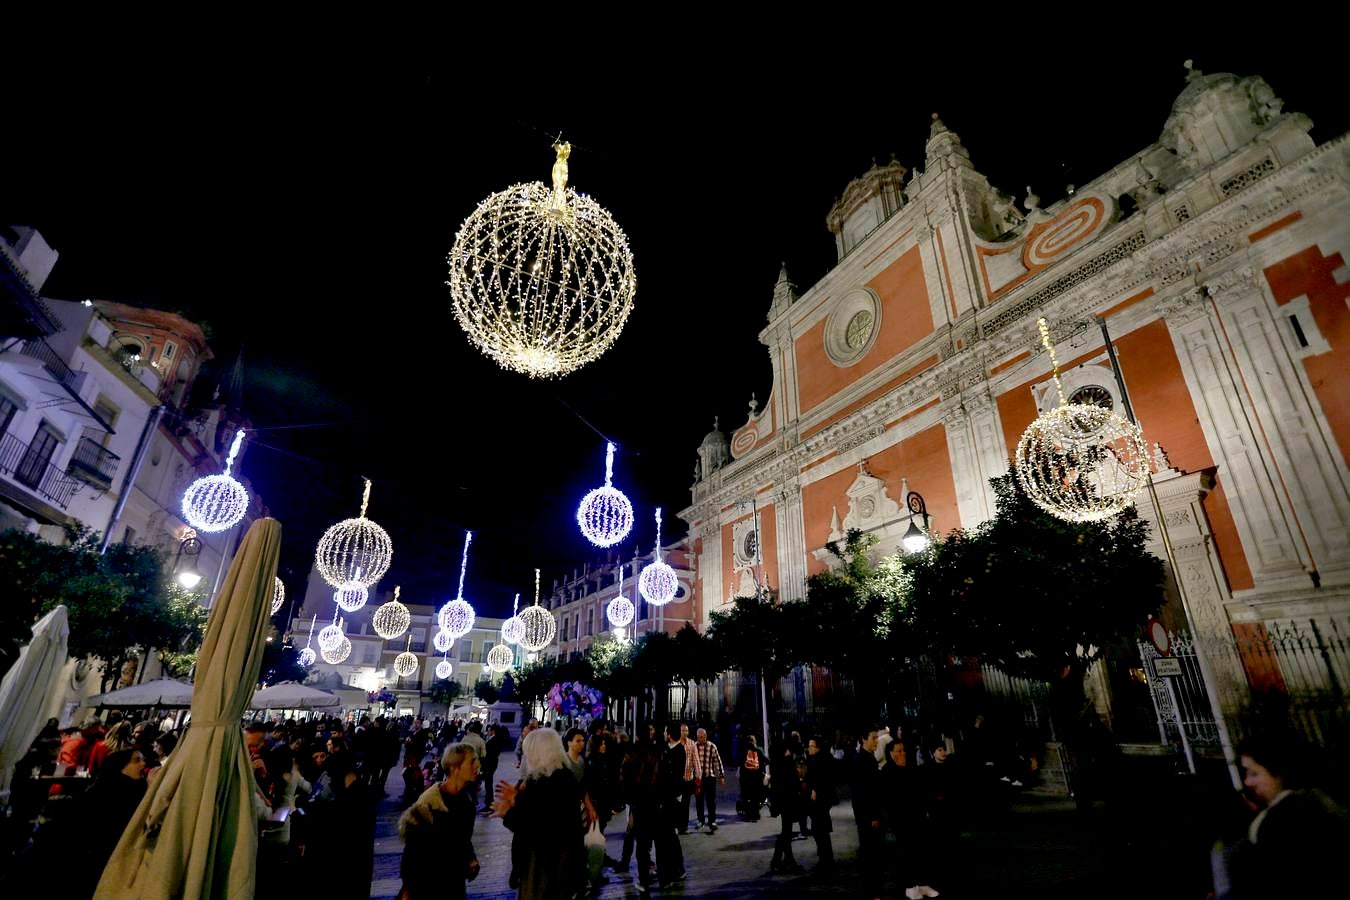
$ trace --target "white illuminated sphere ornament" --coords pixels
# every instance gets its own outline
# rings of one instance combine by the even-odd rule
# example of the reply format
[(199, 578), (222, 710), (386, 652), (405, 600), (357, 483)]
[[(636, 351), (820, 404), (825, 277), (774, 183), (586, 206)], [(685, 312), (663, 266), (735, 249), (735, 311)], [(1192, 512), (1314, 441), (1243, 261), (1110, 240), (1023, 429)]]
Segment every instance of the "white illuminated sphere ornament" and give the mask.
[(248, 493), (241, 483), (231, 476), (232, 465), (241, 445), (245, 432), (241, 428), (236, 434), (227, 458), (224, 474), (206, 476), (195, 481), (187, 488), (182, 499), (182, 509), (185, 521), (196, 530), (208, 533), (214, 533), (228, 530), (240, 522), (246, 513), (249, 501)]
[(308, 667), (316, 661), (316, 655), (314, 651), (311, 647), (307, 646), (298, 653), (297, 662), (303, 667)]
[(345, 637), (345, 634), (340, 624), (336, 621), (322, 628), (317, 636), (317, 641), (321, 650), (326, 650), (338, 646)]
[(639, 577), (639, 591), (647, 602), (655, 606), (662, 606), (674, 599), (679, 588), (678, 578), (674, 569), (662, 561), (657, 560), (644, 568)]
[(382, 527), (365, 517), (372, 483), (366, 480), (360, 516), (334, 524), (322, 535), (316, 550), (316, 568), (327, 583), (338, 589), (367, 587), (378, 581), (388, 570), (392, 557), (392, 542), (388, 534)]
[(628, 498), (611, 484), (615, 445), (607, 442), (606, 457), (606, 476), (604, 485), (587, 493), (578, 506), (576, 517), (581, 532), (592, 544), (604, 548), (611, 547), (625, 538), (632, 529), (634, 518), (633, 508)]
[(457, 599), (452, 601), (439, 611), (438, 622), (442, 630), (457, 639), (472, 630), (476, 617), (473, 607), (466, 601), (462, 599)]
[(453, 674), (453, 667), (452, 663), (444, 659), (437, 663), (435, 670), (435, 674), (438, 679), (447, 679)]
[(504, 644), (496, 644), (489, 650), (486, 660), (487, 666), (491, 671), (499, 674), (508, 671), (514, 663), (514, 654), (510, 647)]
[(334, 601), (338, 607), (347, 612), (354, 612), (364, 607), (368, 601), (369, 597), (368, 589), (363, 586), (356, 586), (338, 589), (333, 596)]
[(339, 664), (345, 661), (349, 657), (352, 647), (350, 640), (343, 636), (338, 643), (331, 648), (321, 650), (321, 654), (324, 661), (330, 664)]
[(513, 615), (504, 622), (501, 631), (502, 640), (509, 645), (519, 644), (524, 635), (525, 628), (523, 620), (518, 615)]
[(622, 628), (632, 623), (635, 616), (635, 608), (632, 602), (625, 597), (617, 595), (606, 607), (606, 617), (611, 626), (618, 628)]
[(524, 625), (524, 633), (519, 644), (529, 652), (536, 653), (551, 644), (557, 632), (557, 623), (550, 611), (537, 604), (522, 611), (521, 618)]
[(393, 665), (396, 673), (401, 677), (407, 677), (416, 672), (419, 666), (419, 662), (417, 656), (410, 651), (405, 650), (396, 657)]
[(285, 589), (284, 584), (278, 576), (274, 580), (274, 591), (271, 605), (270, 614), (275, 615), (280, 609), (284, 603), (285, 599)]
[(540, 182), (518, 184), (488, 197), (462, 223), (448, 258), (448, 281), (454, 315), (473, 345), (503, 367), (533, 377), (562, 376), (600, 357), (618, 337), (631, 311), (636, 284), (632, 255), (625, 234), (603, 207), (566, 186), (570, 144), (557, 144), (551, 188)]
[(454, 643), (454, 638), (447, 632), (439, 629), (433, 639), (433, 646), (439, 652), (447, 652)]
[(407, 607), (399, 601), (400, 588), (396, 586), (393, 600), (386, 603), (377, 608), (372, 618), (372, 628), (381, 637), (386, 640), (391, 640), (400, 636), (407, 631), (411, 623), (411, 615)]

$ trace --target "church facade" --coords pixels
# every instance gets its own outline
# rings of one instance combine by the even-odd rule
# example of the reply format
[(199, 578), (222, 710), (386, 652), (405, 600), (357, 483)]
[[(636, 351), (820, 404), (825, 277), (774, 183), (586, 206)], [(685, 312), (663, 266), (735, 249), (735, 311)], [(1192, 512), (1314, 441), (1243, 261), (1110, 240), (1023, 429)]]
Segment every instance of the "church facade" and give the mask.
[[(1205, 641), (1212, 690), (1226, 709), (1238, 708), (1253, 685), (1267, 687), (1336, 674), (1281, 671), (1279, 659), (1244, 657), (1243, 640), (1298, 623), (1320, 625), (1323, 634), (1350, 635), (1350, 313), (1350, 184), (1346, 136), (1315, 145), (1306, 116), (1289, 111), (1262, 78), (1191, 72), (1156, 142), (1046, 209), (1030, 191), (1020, 206), (981, 175), (957, 134), (934, 117), (922, 172), (881, 164), (850, 184), (827, 218), (840, 260), (820, 282), (802, 292), (781, 272), (760, 338), (772, 360), (773, 392), (728, 436), (715, 427), (701, 445), (691, 505), (684, 510), (696, 563), (695, 591), (704, 617), (763, 584), (787, 601), (804, 597), (806, 578), (831, 564), (825, 545), (854, 527), (877, 536), (881, 553), (896, 552), (912, 524), (938, 534), (975, 526), (995, 513), (989, 478), (1004, 474), (1025, 427), (1057, 402), (1036, 320), (1048, 319), (1070, 400), (1123, 408), (1118, 373), (1152, 452), (1159, 507), (1166, 523), (1184, 602), (1170, 604), (1171, 626)], [(1099, 320), (1105, 319), (1121, 371), (1114, 370)], [(914, 515), (910, 494), (921, 497), (930, 519)], [(1145, 519), (1157, 516), (1144, 493), (1137, 504)]]

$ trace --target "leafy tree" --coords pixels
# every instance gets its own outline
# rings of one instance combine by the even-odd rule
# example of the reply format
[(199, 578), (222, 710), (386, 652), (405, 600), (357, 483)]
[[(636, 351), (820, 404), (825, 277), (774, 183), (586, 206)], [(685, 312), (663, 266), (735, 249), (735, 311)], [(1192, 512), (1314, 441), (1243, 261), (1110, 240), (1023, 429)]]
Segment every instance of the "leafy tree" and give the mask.
[(474, 688), (474, 695), (485, 704), (491, 705), (497, 702), (500, 697), (500, 691), (490, 678), (486, 677), (481, 677), (476, 682)]
[(463, 694), (463, 687), (459, 682), (453, 679), (438, 679), (433, 684), (429, 693), (431, 702), (451, 705)]
[(514, 683), (514, 690), (517, 701), (523, 704), (541, 703), (552, 685), (559, 679), (555, 678), (557, 666), (550, 660), (539, 660), (532, 663), (528, 663), (517, 671)]
[(730, 608), (711, 613), (710, 633), (717, 657), (728, 666), (747, 672), (761, 673), (772, 682), (782, 678), (795, 664), (813, 661), (812, 656), (820, 650), (817, 639), (807, 629), (811, 627), (812, 617), (805, 602), (776, 602), (771, 598), (737, 597)]

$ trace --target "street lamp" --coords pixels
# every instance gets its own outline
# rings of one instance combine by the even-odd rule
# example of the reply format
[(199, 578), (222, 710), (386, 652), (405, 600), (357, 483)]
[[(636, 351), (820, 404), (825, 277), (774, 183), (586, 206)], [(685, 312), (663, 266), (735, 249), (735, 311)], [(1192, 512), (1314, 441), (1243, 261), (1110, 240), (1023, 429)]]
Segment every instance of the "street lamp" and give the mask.
[[(195, 559), (201, 551), (202, 543), (195, 531), (189, 530), (186, 535), (181, 541), (175, 559), (173, 570), (177, 581), (186, 590), (193, 590), (203, 577), (197, 569)], [(184, 556), (189, 557), (186, 566), (182, 571), (178, 571), (178, 567)]]
[[(907, 504), (910, 510), (910, 524), (901, 542), (907, 552), (911, 554), (921, 553), (928, 548), (931, 542), (928, 533), (930, 519), (923, 497), (916, 492), (911, 491), (907, 496)], [(923, 524), (921, 529), (915, 522), (915, 516), (921, 516)]]

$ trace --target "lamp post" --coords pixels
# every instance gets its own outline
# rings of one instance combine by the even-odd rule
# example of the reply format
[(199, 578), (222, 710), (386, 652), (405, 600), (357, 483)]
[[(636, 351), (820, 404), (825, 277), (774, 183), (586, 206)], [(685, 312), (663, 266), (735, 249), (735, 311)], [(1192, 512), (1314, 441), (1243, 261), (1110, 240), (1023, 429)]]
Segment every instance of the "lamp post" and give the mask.
[[(926, 509), (925, 501), (919, 493), (912, 491), (907, 495), (906, 501), (910, 512), (910, 521), (909, 526), (901, 542), (907, 552), (911, 554), (920, 553), (927, 549), (931, 542), (929, 537), (930, 517)], [(915, 520), (916, 515), (922, 517), (922, 527), (917, 526)]]
[[(177, 582), (186, 590), (193, 590), (201, 580), (203, 576), (198, 570), (195, 560), (200, 553), (203, 544), (194, 530), (189, 529), (180, 543), (175, 559), (173, 570)], [(182, 571), (177, 570), (184, 556), (188, 557), (187, 567)]]

